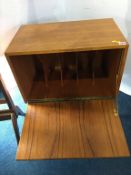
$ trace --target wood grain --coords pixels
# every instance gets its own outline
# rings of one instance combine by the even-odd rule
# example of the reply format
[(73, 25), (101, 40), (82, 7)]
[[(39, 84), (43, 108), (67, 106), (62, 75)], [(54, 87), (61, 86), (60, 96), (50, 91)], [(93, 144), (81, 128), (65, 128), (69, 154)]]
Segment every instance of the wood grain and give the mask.
[(28, 111), (25, 119), (24, 126), (18, 149), (16, 158), (19, 160), (48, 159), (52, 159), (75, 158), (86, 158), (109, 157), (124, 157), (130, 155), (121, 123), (118, 114), (116, 113), (116, 109), (115, 104), (113, 100), (92, 100), (88, 101), (83, 101), (67, 102), (57, 103), (35, 104), (30, 104), (28, 107)]
[[(98, 19), (96, 20), (88, 20), (78, 21), (62, 22), (42, 24), (35, 24), (25, 25), (21, 26), (14, 38), (9, 46), (6, 51), (6, 56), (17, 55), (37, 54), (54, 53), (80, 51), (97, 50), (101, 50), (113, 48), (126, 48), (128, 44), (127, 42), (117, 25), (115, 23), (113, 19)], [(114, 39), (115, 40), (123, 42), (127, 44), (123, 45), (117, 43), (113, 43)]]

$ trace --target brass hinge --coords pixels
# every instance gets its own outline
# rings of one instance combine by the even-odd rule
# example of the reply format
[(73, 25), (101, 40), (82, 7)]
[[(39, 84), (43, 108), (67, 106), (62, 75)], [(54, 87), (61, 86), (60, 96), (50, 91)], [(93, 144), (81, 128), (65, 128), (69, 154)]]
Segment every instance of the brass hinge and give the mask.
[(114, 111), (114, 116), (117, 116), (115, 117), (119, 116), (118, 112), (114, 107), (113, 113)]

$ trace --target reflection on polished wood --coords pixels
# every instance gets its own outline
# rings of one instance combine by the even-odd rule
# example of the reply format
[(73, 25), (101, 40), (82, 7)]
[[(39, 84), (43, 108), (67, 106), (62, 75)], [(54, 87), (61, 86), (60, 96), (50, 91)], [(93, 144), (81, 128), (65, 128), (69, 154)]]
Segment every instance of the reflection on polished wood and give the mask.
[(23, 130), (17, 153), (17, 160), (47, 159), (75, 158), (86, 158), (109, 157), (115, 157), (128, 156), (130, 155), (123, 130), (119, 117), (116, 111), (114, 100), (91, 100), (89, 101), (83, 101), (65, 102), (57, 103), (35, 104), (29, 104), (28, 109), (27, 116), (26, 116)]

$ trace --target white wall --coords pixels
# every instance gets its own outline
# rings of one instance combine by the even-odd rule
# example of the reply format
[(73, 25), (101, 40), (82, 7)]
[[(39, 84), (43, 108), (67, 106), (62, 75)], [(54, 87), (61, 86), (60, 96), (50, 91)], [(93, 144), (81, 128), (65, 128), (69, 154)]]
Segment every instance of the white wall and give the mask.
[(7, 62), (3, 54), (4, 54), (5, 49), (6, 49), (17, 30), (23, 21), (26, 15), (24, 16), (22, 12), (22, 10), (25, 6), (25, 4), (24, 0), (20, 1), (22, 2), (20, 3), (19, 4), (17, 0), (10, 0), (12, 1), (4, 0), (0, 0), (0, 72), (2, 73), (4, 80), (5, 78), (6, 83), (9, 88), (16, 86), (15, 82), (9, 67)]
[[(24, 13), (25, 3), (26, 0), (21, 0), (21, 3), (18, 2), (18, 0), (10, 0), (12, 1), (6, 0), (0, 0), (0, 73), (1, 73), (7, 87), (12, 97), (14, 102), (18, 105), (19, 105), (17, 102), (18, 96), (20, 96), (20, 94), (14, 78), (11, 71), (9, 66), (4, 55), (3, 55), (5, 50), (19, 27), (24, 21), (24, 18), (25, 20), (27, 15), (28, 14)], [(19, 103), (23, 102), (22, 96), (20, 99), (19, 97)], [(24, 111), (26, 107), (23, 105), (22, 107)], [(15, 92), (17, 91), (18, 93)]]
[[(93, 0), (47, 0), (20, 0), (22, 1), (14, 0), (0, 0), (0, 49), (1, 55), (5, 50), (9, 43), (11, 39), (14, 35), (17, 29), (21, 24), (28, 23), (37, 23), (48, 22), (61, 21), (76, 20), (85, 19), (102, 18), (113, 17), (116, 21), (120, 27), (122, 31), (128, 39), (128, 40), (131, 45), (131, 15), (130, 11), (131, 7), (131, 0)], [(129, 51), (128, 58), (125, 69), (123, 79), (122, 78), (121, 90), (131, 95), (131, 77), (130, 79), (131, 71), (131, 48)], [(8, 66), (4, 56), (0, 59), (0, 70), (4, 75), (9, 88), (11, 88), (11, 86), (15, 86), (15, 83), (9, 83), (8, 79), (10, 79), (14, 82)], [(3, 64), (5, 65), (3, 68)], [(2, 60), (2, 67), (1, 65)]]

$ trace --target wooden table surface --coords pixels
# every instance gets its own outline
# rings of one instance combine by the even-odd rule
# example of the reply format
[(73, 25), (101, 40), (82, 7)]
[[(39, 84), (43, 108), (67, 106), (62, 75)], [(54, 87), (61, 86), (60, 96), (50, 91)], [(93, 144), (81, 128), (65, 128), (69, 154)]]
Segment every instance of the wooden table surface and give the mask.
[(130, 156), (127, 144), (122, 126), (118, 115), (116, 112), (115, 104), (113, 100), (92, 100), (88, 101), (83, 101), (67, 102), (57, 103), (35, 104), (30, 104), (28, 107), (28, 111), (25, 120), (22, 134), (17, 153), (17, 160), (49, 159), (75, 158), (87, 158), (110, 157), (121, 157)]

